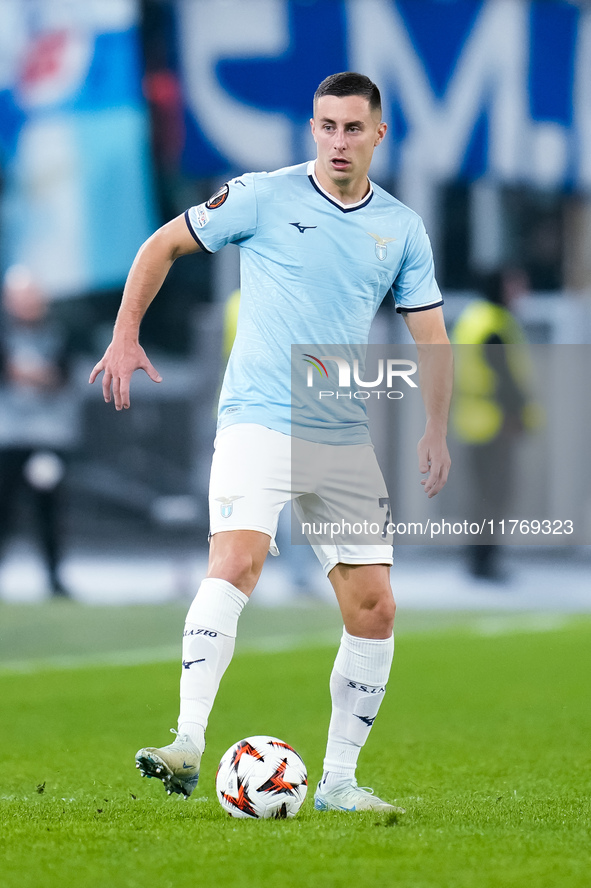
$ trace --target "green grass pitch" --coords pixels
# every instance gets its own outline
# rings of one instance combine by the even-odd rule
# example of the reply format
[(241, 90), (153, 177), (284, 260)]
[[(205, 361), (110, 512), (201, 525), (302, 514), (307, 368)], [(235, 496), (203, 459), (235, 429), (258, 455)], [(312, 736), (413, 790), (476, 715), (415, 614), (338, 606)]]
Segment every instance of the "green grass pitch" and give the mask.
[[(167, 797), (158, 781), (141, 780), (132, 762), (138, 746), (170, 742), (167, 729), (175, 725), (179, 666), (172, 658), (182, 619), (183, 607), (100, 609), (58, 604), (41, 607), (2, 606), (0, 637), (0, 885), (4, 888), (153, 888), (216, 888), (377, 885), (425, 888), (587, 888), (591, 882), (591, 699), (591, 618), (459, 618), (433, 615), (400, 617), (392, 679), (381, 712), (360, 762), (359, 779), (408, 809), (405, 816), (313, 812), (312, 794), (320, 773), (329, 713), (328, 678), (338, 640), (338, 620), (331, 608), (245, 611), (244, 640), (224, 680), (211, 721), (200, 783), (191, 801)], [(299, 815), (291, 821), (237, 821), (224, 814), (215, 799), (214, 773), (221, 754), (237, 739), (257, 733), (275, 734), (293, 744), (308, 764), (310, 795)], [(285, 651), (254, 650), (274, 642)]]

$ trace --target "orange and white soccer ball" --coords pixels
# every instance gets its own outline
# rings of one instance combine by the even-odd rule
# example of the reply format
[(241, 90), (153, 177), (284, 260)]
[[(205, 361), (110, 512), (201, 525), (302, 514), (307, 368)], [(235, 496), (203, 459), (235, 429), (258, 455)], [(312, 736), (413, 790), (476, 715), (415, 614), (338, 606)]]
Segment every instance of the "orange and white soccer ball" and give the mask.
[(277, 738), (263, 735), (250, 737), (240, 741), (227, 750), (220, 762), (216, 776), (216, 792), (222, 808), (235, 818), (266, 818), (283, 819), (295, 816), (305, 799), (307, 791), (307, 772), (303, 760), (291, 746)]

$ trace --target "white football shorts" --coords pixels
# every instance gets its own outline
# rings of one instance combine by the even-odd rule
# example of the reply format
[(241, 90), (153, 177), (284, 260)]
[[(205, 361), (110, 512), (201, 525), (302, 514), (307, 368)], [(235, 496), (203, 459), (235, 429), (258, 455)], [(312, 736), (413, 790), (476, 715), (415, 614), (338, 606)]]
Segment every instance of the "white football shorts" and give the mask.
[[(294, 511), (326, 574), (337, 564), (393, 564), (391, 539), (381, 535), (390, 518), (388, 493), (372, 444), (330, 445), (293, 439), (296, 466), (292, 468), (292, 437), (257, 424), (237, 423), (220, 430), (215, 439), (209, 489), (210, 534), (233, 530), (255, 530), (270, 535), (270, 554), (279, 555), (275, 540), (279, 514), (287, 502), (294, 501)], [(356, 533), (363, 542), (355, 545)]]

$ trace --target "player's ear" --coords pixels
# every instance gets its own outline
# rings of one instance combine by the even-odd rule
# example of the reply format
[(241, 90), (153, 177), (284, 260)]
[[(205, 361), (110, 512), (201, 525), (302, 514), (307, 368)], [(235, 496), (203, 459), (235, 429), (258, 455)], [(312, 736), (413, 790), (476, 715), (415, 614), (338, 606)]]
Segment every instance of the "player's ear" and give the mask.
[(376, 139), (374, 145), (375, 146), (382, 142), (384, 138), (388, 128), (386, 122), (381, 122), (377, 128)]
[(317, 141), (316, 138), (315, 127), (314, 118), (310, 118), (310, 123), (312, 135), (314, 139), (315, 143)]

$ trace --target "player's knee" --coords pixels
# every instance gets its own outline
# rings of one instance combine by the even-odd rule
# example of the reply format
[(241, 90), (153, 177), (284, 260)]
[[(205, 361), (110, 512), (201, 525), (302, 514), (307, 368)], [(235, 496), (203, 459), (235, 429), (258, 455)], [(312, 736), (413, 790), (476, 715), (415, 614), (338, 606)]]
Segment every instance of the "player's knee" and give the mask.
[(396, 604), (390, 590), (379, 597), (374, 610), (375, 620), (386, 628), (391, 632), (394, 625), (394, 618), (396, 615)]
[(394, 622), (396, 610), (396, 604), (390, 590), (366, 595), (361, 605), (361, 609), (366, 612), (366, 619), (368, 616), (375, 630), (383, 629), (386, 634), (390, 634), (392, 630)]
[(377, 619), (390, 633), (393, 628), (396, 610), (396, 603), (391, 595), (380, 602), (377, 609)]
[(394, 596), (390, 596), (390, 600), (388, 608), (389, 613), (388, 614), (388, 618), (393, 627), (396, 614), (396, 603), (393, 597)]
[(248, 595), (252, 592), (260, 573), (260, 568), (251, 552), (244, 550), (233, 550), (215, 558), (210, 566), (209, 575), (225, 580)]

